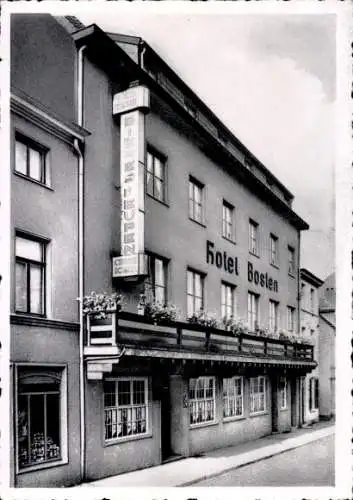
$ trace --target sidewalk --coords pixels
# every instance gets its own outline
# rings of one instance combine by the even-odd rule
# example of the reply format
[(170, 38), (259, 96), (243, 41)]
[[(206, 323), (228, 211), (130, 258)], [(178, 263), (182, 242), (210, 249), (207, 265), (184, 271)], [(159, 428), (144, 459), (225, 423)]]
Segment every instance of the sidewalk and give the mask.
[(207, 452), (201, 456), (186, 458), (153, 467), (106, 478), (88, 483), (83, 483), (79, 487), (91, 486), (104, 487), (162, 487), (187, 486), (204, 479), (219, 475), (224, 472), (241, 467), (304, 445), (334, 434), (334, 424), (330, 422), (320, 422), (308, 428), (297, 429), (290, 433), (274, 434), (251, 442)]

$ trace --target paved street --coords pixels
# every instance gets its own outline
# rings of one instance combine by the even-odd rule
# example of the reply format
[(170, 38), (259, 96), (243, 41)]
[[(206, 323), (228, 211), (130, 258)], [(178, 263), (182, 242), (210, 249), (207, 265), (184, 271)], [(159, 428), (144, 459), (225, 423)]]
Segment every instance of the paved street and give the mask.
[(264, 460), (233, 470), (203, 481), (193, 484), (193, 486), (215, 486), (219, 487), (224, 486), (334, 486), (334, 436), (330, 436), (309, 444)]

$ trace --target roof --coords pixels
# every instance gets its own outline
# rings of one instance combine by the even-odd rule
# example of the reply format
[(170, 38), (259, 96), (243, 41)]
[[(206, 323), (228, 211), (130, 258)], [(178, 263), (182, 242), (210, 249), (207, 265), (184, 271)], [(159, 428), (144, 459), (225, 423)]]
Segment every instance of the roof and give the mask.
[(319, 278), (315, 275), (305, 268), (301, 268), (300, 271), (300, 275), (301, 279), (305, 281), (318, 288), (322, 286), (324, 282), (324, 281)]

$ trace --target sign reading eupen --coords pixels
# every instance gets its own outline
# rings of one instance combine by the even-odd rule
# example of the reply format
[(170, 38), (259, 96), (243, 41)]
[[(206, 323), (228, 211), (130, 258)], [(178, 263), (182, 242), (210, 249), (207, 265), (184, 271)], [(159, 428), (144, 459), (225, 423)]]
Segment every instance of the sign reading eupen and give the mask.
[(221, 269), (222, 267), (227, 273), (238, 275), (238, 258), (229, 256), (226, 251), (222, 252), (218, 250), (214, 250), (215, 244), (207, 239), (206, 260), (207, 263), (213, 265), (215, 264), (217, 268)]

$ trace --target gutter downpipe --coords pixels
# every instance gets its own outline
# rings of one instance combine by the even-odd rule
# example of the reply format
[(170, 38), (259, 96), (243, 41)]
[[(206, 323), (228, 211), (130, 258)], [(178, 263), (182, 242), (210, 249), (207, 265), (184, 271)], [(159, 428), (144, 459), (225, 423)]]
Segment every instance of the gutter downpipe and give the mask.
[[(85, 393), (84, 364), (83, 348), (84, 340), (84, 323), (83, 308), (84, 286), (84, 166), (83, 143), (80, 144), (76, 138), (74, 142), (74, 147), (78, 155), (78, 245), (79, 261), (78, 265), (79, 293), (79, 346), (80, 396), (80, 460), (81, 480), (85, 480), (85, 456), (86, 452), (85, 441)], [(77, 123), (81, 128), (83, 125), (83, 65), (84, 67), (83, 53), (86, 48), (85, 45), (79, 48), (78, 53), (77, 82)]]

